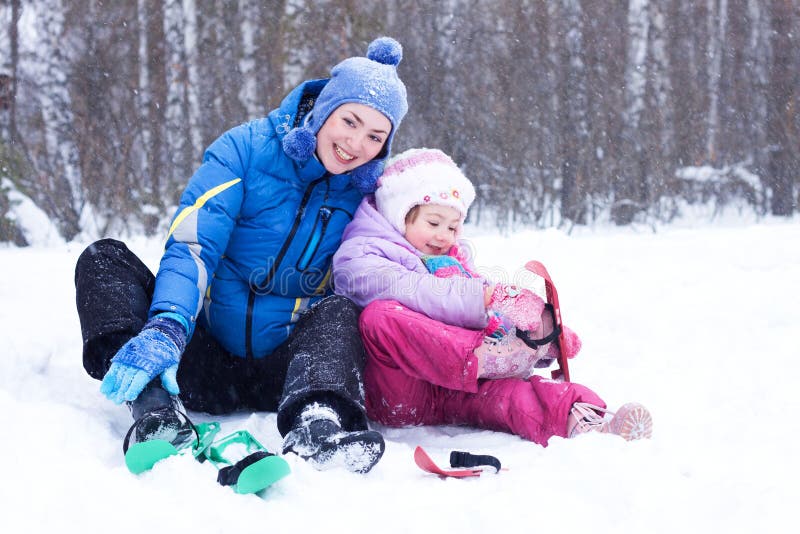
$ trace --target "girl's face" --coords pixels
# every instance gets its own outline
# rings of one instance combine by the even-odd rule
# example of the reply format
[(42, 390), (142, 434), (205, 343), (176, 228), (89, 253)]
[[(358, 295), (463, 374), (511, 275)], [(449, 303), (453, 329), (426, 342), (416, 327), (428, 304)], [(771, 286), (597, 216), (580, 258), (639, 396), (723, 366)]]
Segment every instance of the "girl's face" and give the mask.
[(418, 250), (429, 255), (446, 255), (456, 241), (456, 231), (461, 221), (461, 215), (455, 208), (439, 205), (428, 204), (418, 206), (418, 210), (408, 215), (406, 222), (406, 230), (404, 236), (408, 242)]
[(391, 130), (391, 124), (388, 118), (380, 112), (366, 105), (355, 103), (348, 103), (340, 106), (332, 112), (318, 132), (316, 153), (326, 170), (333, 174), (342, 174), (368, 162), (379, 154)]

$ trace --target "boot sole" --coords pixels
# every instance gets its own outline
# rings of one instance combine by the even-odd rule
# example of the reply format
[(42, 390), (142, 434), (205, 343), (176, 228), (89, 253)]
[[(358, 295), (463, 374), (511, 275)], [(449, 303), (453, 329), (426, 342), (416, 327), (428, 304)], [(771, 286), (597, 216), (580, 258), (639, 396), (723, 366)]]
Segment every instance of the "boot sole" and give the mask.
[(634, 440), (651, 438), (653, 429), (653, 424), (650, 412), (643, 405), (636, 403), (627, 403), (617, 410), (609, 425), (609, 432), (616, 434), (629, 441)]
[(309, 458), (317, 469), (324, 470), (336, 467), (344, 467), (352, 472), (361, 473), (366, 473), (370, 471), (383, 455), (385, 448), (385, 444), (380, 434), (373, 431), (366, 431), (358, 433), (348, 433), (340, 439), (333, 439), (325, 443), (316, 454)]

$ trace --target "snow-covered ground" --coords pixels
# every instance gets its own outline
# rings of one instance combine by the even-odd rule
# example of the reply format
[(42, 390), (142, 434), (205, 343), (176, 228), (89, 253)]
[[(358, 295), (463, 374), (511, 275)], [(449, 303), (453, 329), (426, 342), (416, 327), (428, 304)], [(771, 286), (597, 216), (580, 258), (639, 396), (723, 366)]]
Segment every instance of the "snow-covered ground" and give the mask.
[[(383, 429), (388, 444), (385, 456), (372, 472), (363, 477), (340, 470), (318, 472), (294, 456), (288, 457), (293, 473), (260, 496), (241, 496), (216, 484), (214, 467), (177, 456), (138, 478), (125, 470), (120, 442), (131, 422), (127, 409), (107, 402), (81, 367), (81, 339), (74, 304), (73, 266), (84, 245), (59, 244), (22, 249), (0, 247), (0, 340), (0, 394), (2, 481), (0, 485), (0, 521), (4, 533), (70, 531), (86, 533), (208, 532), (590, 532), (594, 533), (794, 532), (798, 491), (798, 412), (800, 257), (800, 221), (726, 222), (696, 229), (675, 227), (651, 231), (628, 229), (523, 231), (509, 238), (485, 230), (473, 238), (479, 263), (511, 274), (529, 258), (543, 260), (558, 285), (565, 321), (583, 337), (584, 349), (571, 365), (572, 378), (597, 390), (612, 407), (633, 399), (646, 404), (654, 415), (654, 439), (630, 443), (609, 435), (586, 435), (574, 440), (553, 439), (547, 449), (507, 434), (454, 427)], [(451, 449), (496, 455), (509, 470), (468, 480), (441, 479), (418, 470), (411, 456), (416, 445), (423, 445), (440, 465), (446, 465)], [(223, 432), (245, 427), (273, 451), (281, 445), (274, 414), (244, 413), (222, 418)], [(155, 269), (162, 244), (157, 240), (134, 239), (127, 244)], [(209, 420), (204, 414), (190, 414), (198, 421)]]

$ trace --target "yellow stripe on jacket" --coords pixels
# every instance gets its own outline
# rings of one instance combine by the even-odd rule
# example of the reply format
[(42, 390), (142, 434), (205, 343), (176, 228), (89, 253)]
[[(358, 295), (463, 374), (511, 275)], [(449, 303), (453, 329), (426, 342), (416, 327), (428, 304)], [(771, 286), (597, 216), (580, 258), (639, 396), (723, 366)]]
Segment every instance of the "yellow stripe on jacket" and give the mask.
[(171, 237), (176, 228), (190, 215), (194, 212), (203, 207), (206, 202), (215, 196), (221, 193), (232, 186), (240, 182), (242, 178), (237, 178), (235, 179), (215, 187), (205, 193), (198, 198), (193, 205), (185, 208), (177, 215), (171, 226), (167, 238)]

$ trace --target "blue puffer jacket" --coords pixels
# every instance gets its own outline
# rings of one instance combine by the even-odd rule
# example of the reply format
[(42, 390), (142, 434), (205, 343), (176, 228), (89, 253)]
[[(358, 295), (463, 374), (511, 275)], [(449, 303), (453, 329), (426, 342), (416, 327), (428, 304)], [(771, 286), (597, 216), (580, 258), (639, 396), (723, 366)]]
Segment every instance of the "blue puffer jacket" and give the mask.
[(207, 149), (202, 164), (189, 182), (172, 223), (157, 277), (150, 313), (173, 312), (184, 316), (192, 331), (196, 322), (210, 332), (229, 351), (237, 356), (261, 358), (269, 354), (287, 338), (300, 313), (329, 292), (331, 258), (340, 243), (343, 229), (351, 219), (362, 196), (351, 184), (349, 175), (330, 175), (315, 157), (302, 164), (289, 158), (282, 149), (281, 138), (302, 120), (327, 80), (314, 80), (303, 84), (290, 93), (278, 108), (264, 118), (234, 128), (224, 134)]

